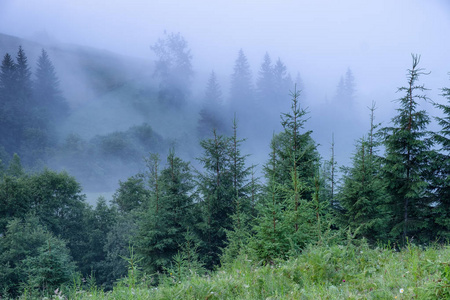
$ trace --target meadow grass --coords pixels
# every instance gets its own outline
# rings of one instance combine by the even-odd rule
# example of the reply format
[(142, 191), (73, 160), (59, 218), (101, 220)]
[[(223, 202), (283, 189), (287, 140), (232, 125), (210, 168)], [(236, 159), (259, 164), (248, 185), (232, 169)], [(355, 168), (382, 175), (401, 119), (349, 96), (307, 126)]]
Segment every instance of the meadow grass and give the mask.
[(180, 279), (170, 275), (160, 275), (158, 287), (151, 286), (149, 278), (144, 276), (137, 281), (126, 278), (117, 283), (113, 291), (105, 292), (93, 286), (83, 290), (81, 286), (76, 284), (64, 293), (56, 294), (47, 298), (92, 299), (450, 299), (450, 246), (431, 246), (423, 249), (411, 244), (400, 251), (388, 247), (369, 248), (366, 244), (358, 246), (310, 246), (295, 258), (284, 261), (275, 261), (267, 265), (251, 260), (247, 255), (242, 255), (229, 264), (223, 266), (210, 274), (192, 274), (188, 278)]

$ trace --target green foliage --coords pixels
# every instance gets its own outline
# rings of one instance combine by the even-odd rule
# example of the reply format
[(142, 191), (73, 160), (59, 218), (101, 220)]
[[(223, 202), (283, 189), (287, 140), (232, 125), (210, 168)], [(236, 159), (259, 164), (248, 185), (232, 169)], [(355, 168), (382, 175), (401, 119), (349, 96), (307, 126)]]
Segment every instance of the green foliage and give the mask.
[(266, 262), (270, 262), (277, 258), (285, 259), (289, 252), (298, 251), (319, 236), (322, 230), (320, 219), (327, 210), (319, 200), (313, 201), (315, 186), (314, 176), (319, 165), (319, 157), (315, 144), (312, 139), (310, 130), (304, 133), (299, 132), (304, 128), (306, 111), (300, 108), (298, 101), (300, 93), (295, 90), (292, 94), (292, 101), (291, 112), (282, 114), (282, 124), (285, 131), (273, 137), (271, 145), (272, 151), (270, 160), (265, 167), (265, 174), (268, 181), (266, 194), (258, 208), (258, 217), (255, 223), (255, 237), (252, 248), (258, 253), (258, 258)]
[(443, 112), (443, 117), (436, 117), (437, 122), (441, 126), (441, 130), (437, 133), (433, 134), (433, 138), (439, 148), (440, 152), (435, 152), (432, 160), (433, 166), (433, 170), (431, 184), (434, 191), (433, 195), (432, 195), (435, 206), (432, 217), (434, 224), (433, 226), (438, 238), (448, 241), (450, 238), (450, 159), (450, 89), (444, 87), (442, 96), (446, 97), (447, 103), (445, 104), (434, 103), (436, 104), (433, 104)]
[(140, 174), (130, 177), (124, 182), (119, 181), (119, 187), (113, 196), (113, 204), (117, 205), (118, 209), (121, 213), (128, 213), (133, 210), (148, 206), (148, 201), (149, 193), (146, 187), (145, 182), (144, 176)]
[(429, 186), (429, 175), (431, 149), (433, 144), (426, 129), (430, 119), (426, 112), (418, 109), (419, 102), (427, 99), (426, 94), (421, 94), (426, 91), (425, 86), (416, 84), (420, 75), (426, 74), (419, 66), (420, 56), (412, 55), (413, 61), (412, 69), (408, 70), (408, 86), (399, 88), (399, 92), (405, 92), (404, 96), (398, 100), (400, 106), (397, 110), (398, 114), (392, 119), (393, 127), (384, 127), (381, 131), (383, 135), (383, 144), (385, 148), (385, 157), (382, 177), (387, 182), (387, 192), (391, 196), (389, 204), (391, 211), (392, 220), (389, 225), (390, 229), (390, 236), (404, 245), (407, 238), (416, 237), (422, 241), (430, 240), (430, 235), (426, 232), (427, 220), (430, 215), (431, 204), (430, 198), (426, 196)]
[(168, 154), (166, 167), (163, 170), (159, 171), (159, 157), (153, 154), (148, 161), (148, 166), (150, 170), (149, 182), (150, 188), (149, 192), (150, 198), (149, 206), (144, 213), (139, 224), (139, 232), (136, 238), (136, 249), (138, 254), (143, 258), (142, 266), (146, 272), (151, 273), (158, 271), (162, 271), (169, 266), (173, 256), (179, 251), (181, 245), (184, 241), (184, 234), (186, 228), (195, 226), (197, 220), (192, 192), (194, 188), (190, 165), (179, 158), (175, 156), (174, 150)]
[(30, 215), (23, 220), (17, 219), (13, 219), (8, 223), (6, 233), (0, 240), (0, 274), (2, 274), (0, 280), (0, 291), (6, 291), (8, 294), (17, 296), (22, 288), (26, 288), (46, 292), (53, 290), (68, 282), (75, 271), (75, 265), (72, 260), (69, 250), (66, 246), (65, 242), (57, 238), (44, 227), (40, 223), (37, 217)]
[(363, 237), (373, 244), (379, 241), (387, 241), (388, 224), (390, 220), (390, 214), (387, 204), (390, 196), (386, 193), (386, 182), (381, 178), (382, 164), (381, 158), (376, 155), (378, 142), (373, 139), (372, 134), (374, 126), (372, 123), (368, 139), (364, 138), (360, 139), (356, 147), (356, 151), (353, 157), (353, 165), (349, 168), (342, 168), (343, 171), (342, 184), (339, 194), (339, 205), (343, 208), (339, 212), (339, 223), (346, 228), (351, 228), (357, 231), (357, 235), (359, 238)]
[(363, 242), (360, 246), (351, 245), (319, 246), (307, 247), (302, 254), (284, 262), (278, 261), (272, 265), (262, 265), (244, 256), (238, 257), (233, 263), (222, 268), (211, 274), (203, 275), (194, 275), (187, 279), (175, 282), (169, 281), (155, 288), (148, 288), (146, 284), (136, 285), (134, 289), (121, 285), (116, 286), (112, 292), (99, 294), (78, 292), (73, 299), (128, 299), (132, 298), (145, 299), (319, 299), (445, 299), (449, 293), (448, 282), (448, 263), (450, 259), (450, 249), (446, 247), (430, 247), (424, 250), (412, 245), (399, 252), (387, 247), (371, 249)]

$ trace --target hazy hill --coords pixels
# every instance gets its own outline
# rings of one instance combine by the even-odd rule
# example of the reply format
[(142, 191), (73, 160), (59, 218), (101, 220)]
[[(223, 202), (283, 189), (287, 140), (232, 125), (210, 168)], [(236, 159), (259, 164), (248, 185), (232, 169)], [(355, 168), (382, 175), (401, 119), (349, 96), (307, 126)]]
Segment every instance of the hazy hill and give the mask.
[[(60, 148), (53, 151), (46, 165), (58, 169), (66, 169), (78, 179), (88, 191), (114, 191), (119, 179), (124, 180), (144, 167), (143, 156), (155, 151), (164, 153), (169, 146), (178, 146), (183, 156), (190, 159), (196, 155), (189, 149), (196, 148), (197, 140), (192, 138), (195, 133), (198, 110), (196, 105), (189, 105), (189, 113), (161, 105), (156, 98), (157, 84), (153, 74), (153, 64), (150, 59), (146, 60), (122, 56), (108, 51), (72, 45), (54, 43), (44, 44), (3, 34), (0, 34), (0, 56), (8, 53), (14, 57), (21, 45), (28, 58), (28, 63), (33, 72), (42, 49), (46, 50), (55, 67), (63, 94), (71, 108), (71, 113), (61, 128), (57, 128), (60, 141)], [(106, 144), (105, 139), (114, 138), (116, 143), (136, 148), (128, 154), (133, 157), (126, 160), (122, 159), (123, 153), (109, 156), (99, 149), (98, 143)], [(148, 140), (157, 141), (161, 145), (149, 145), (142, 141), (117, 140), (118, 138), (128, 139), (136, 127), (143, 128), (148, 131), (150, 125), (153, 136)], [(80, 151), (69, 154), (64, 150), (75, 138), (84, 144)]]

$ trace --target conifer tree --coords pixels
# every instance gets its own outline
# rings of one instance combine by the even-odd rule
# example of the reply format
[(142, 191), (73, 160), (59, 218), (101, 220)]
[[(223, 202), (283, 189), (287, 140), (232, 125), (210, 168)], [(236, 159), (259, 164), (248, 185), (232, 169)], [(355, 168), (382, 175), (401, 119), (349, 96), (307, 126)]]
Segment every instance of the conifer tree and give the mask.
[(426, 112), (418, 109), (419, 101), (424, 101), (428, 99), (424, 93), (427, 89), (422, 85), (417, 84), (420, 75), (425, 75), (424, 69), (418, 67), (420, 56), (412, 54), (412, 68), (408, 70), (408, 83), (406, 87), (402, 87), (397, 90), (406, 94), (398, 100), (400, 106), (397, 110), (398, 114), (392, 119), (393, 126), (383, 128), (382, 130), (385, 153), (383, 176), (387, 183), (387, 192), (391, 196), (389, 205), (392, 218), (390, 225), (390, 236), (404, 244), (411, 238), (428, 239), (429, 237), (421, 236), (421, 232), (427, 225), (427, 219), (430, 213), (430, 199), (426, 196), (429, 186), (429, 179), (427, 175), (430, 164), (430, 150), (432, 146), (432, 142), (426, 129), (430, 119)]
[(151, 198), (152, 202), (143, 217), (139, 226), (139, 232), (136, 239), (138, 253), (143, 257), (144, 268), (149, 271), (162, 271), (170, 266), (173, 256), (177, 254), (181, 246), (185, 241), (185, 233), (189, 227), (193, 227), (196, 222), (197, 214), (194, 213), (194, 200), (192, 194), (194, 187), (190, 164), (178, 158), (172, 149), (167, 158), (167, 162), (165, 168), (160, 171), (158, 169), (159, 161), (156, 156), (153, 156), (152, 165), (152, 181), (153, 187), (151, 191)]
[(245, 162), (247, 155), (241, 155), (241, 145), (246, 139), (238, 139), (237, 134), (237, 121), (235, 116), (232, 128), (233, 134), (230, 140), (229, 152), (230, 162), (230, 173), (232, 177), (232, 190), (234, 208), (234, 212), (232, 216), (233, 226), (232, 230), (227, 231), (227, 246), (224, 257), (222, 257), (222, 263), (226, 260), (231, 260), (237, 256), (242, 248), (246, 247), (250, 237), (250, 224), (252, 211), (251, 194), (254, 183), (248, 181), (249, 179), (251, 168), (246, 166)]
[(20, 149), (20, 141), (22, 134), (21, 125), (18, 119), (18, 109), (19, 107), (17, 101), (17, 67), (12, 58), (7, 52), (2, 61), (0, 73), (0, 145), (4, 147), (9, 154), (12, 154)]
[(59, 80), (54, 67), (46, 51), (43, 48), (40, 56), (39, 56), (35, 75), (34, 88), (34, 95), (36, 104), (41, 108), (40, 116), (45, 120), (47, 119), (49, 123), (46, 124), (47, 130), (51, 130), (47, 127), (52, 125), (57, 124), (63, 120), (69, 113), (69, 107), (61, 92)]
[(258, 107), (273, 104), (272, 102), (274, 99), (274, 72), (271, 59), (268, 53), (266, 52), (261, 65), (258, 73), (258, 77), (256, 83), (256, 90), (258, 101)]
[(240, 116), (246, 116), (250, 111), (253, 106), (254, 98), (254, 90), (252, 78), (252, 75), (248, 61), (242, 49), (240, 49), (234, 67), (234, 71), (231, 77), (230, 98), (230, 102), (231, 108), (233, 112), (238, 112)]
[(271, 157), (269, 161), (265, 166), (265, 171), (268, 182), (265, 188), (260, 202), (258, 202), (256, 208), (258, 212), (257, 218), (255, 221), (253, 229), (255, 233), (251, 241), (250, 245), (257, 255), (257, 257), (267, 263), (273, 262), (275, 258), (284, 258), (289, 251), (290, 247), (289, 238), (293, 233), (293, 227), (285, 221), (286, 217), (285, 211), (286, 205), (284, 198), (282, 196), (282, 187), (278, 182), (276, 177), (279, 172), (278, 168), (280, 163), (277, 160), (275, 139), (272, 139), (271, 146)]
[[(287, 73), (287, 68), (279, 57), (273, 67), (274, 87), (274, 97), (273, 101), (278, 105), (284, 107), (283, 103), (289, 103), (289, 95), (288, 91), (292, 90), (294, 86), (291, 76)], [(298, 90), (301, 92), (301, 89)]]
[(361, 138), (356, 147), (356, 151), (353, 156), (353, 165), (349, 168), (342, 168), (344, 174), (342, 179), (343, 184), (338, 197), (341, 208), (339, 218), (343, 226), (348, 227), (356, 233), (356, 236), (366, 238), (369, 242), (374, 243), (378, 241), (386, 241), (388, 236), (386, 234), (388, 229), (387, 225), (390, 220), (390, 215), (387, 207), (388, 197), (385, 190), (386, 184), (380, 176), (381, 170), (381, 162), (370, 143), (370, 139)]
[(225, 124), (223, 112), (222, 93), (214, 71), (210, 75), (207, 85), (205, 93), (205, 97), (204, 102), (200, 111), (200, 118), (198, 122), (198, 132), (200, 137), (203, 138), (211, 136), (213, 129), (216, 129), (219, 134), (224, 134), (227, 132)]
[(203, 168), (203, 173), (198, 173), (198, 189), (201, 196), (202, 221), (200, 228), (202, 243), (200, 246), (200, 252), (208, 269), (219, 263), (220, 249), (225, 247), (226, 243), (226, 230), (233, 230), (233, 223), (232, 216), (235, 212), (235, 190), (233, 184), (233, 176), (230, 170), (230, 158), (229, 154), (230, 144), (230, 138), (218, 134), (213, 130), (214, 138), (202, 140), (200, 144), (204, 151), (203, 156), (198, 159)]
[(442, 96), (446, 98), (447, 102), (446, 104), (434, 103), (435, 107), (439, 108), (443, 113), (443, 117), (436, 117), (437, 122), (441, 126), (441, 130), (438, 133), (434, 134), (434, 139), (440, 152), (435, 152), (433, 167), (433, 174), (431, 184), (435, 192), (433, 194), (435, 206), (433, 210), (433, 219), (435, 224), (433, 229), (438, 239), (446, 240), (450, 240), (450, 88), (442, 88)]
[(291, 93), (292, 97), (291, 112), (282, 114), (283, 132), (273, 137), (271, 145), (272, 149), (271, 159), (264, 169), (268, 184), (268, 189), (258, 210), (258, 218), (255, 228), (255, 238), (253, 245), (259, 257), (267, 261), (277, 258), (283, 258), (291, 251), (297, 251), (317, 238), (317, 216), (324, 214), (323, 205), (313, 202), (313, 197), (315, 189), (315, 177), (318, 166), (319, 158), (314, 141), (312, 140), (310, 131), (300, 132), (304, 127), (306, 111), (299, 107), (299, 97), (300, 93), (295, 90)]
[(278, 166), (276, 170), (277, 174), (273, 177), (272, 168), (265, 168), (267, 178), (274, 178), (278, 184), (285, 186), (290, 186), (292, 182), (291, 171), (295, 171), (298, 178), (304, 183), (305, 187), (303, 195), (305, 199), (311, 200), (314, 188), (314, 175), (317, 169), (319, 160), (319, 155), (316, 148), (316, 144), (311, 137), (312, 130), (303, 132), (306, 121), (305, 116), (307, 113), (305, 109), (301, 108), (299, 102), (300, 92), (296, 90), (290, 94), (292, 95), (291, 110), (289, 113), (283, 113), (281, 117), (281, 121), (284, 131), (275, 136), (273, 140), (276, 158)]

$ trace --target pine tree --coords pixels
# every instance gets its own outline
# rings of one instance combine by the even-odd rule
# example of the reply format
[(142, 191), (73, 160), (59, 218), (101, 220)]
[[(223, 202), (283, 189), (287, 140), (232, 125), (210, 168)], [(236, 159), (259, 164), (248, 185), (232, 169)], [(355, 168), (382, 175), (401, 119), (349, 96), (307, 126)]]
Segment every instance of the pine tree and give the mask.
[(268, 182), (265, 188), (260, 202), (258, 202), (256, 207), (258, 214), (253, 229), (255, 233), (251, 241), (250, 246), (256, 253), (258, 258), (263, 260), (266, 263), (270, 263), (277, 258), (285, 258), (290, 248), (289, 238), (294, 232), (293, 228), (289, 223), (285, 221), (286, 217), (285, 211), (286, 209), (286, 204), (282, 194), (282, 190), (281, 186), (277, 181), (276, 177), (279, 172), (279, 163), (277, 159), (276, 152), (277, 146), (274, 139), (272, 139), (271, 146), (271, 157), (269, 161), (265, 166), (265, 171)]
[(349, 168), (342, 168), (343, 172), (343, 176), (342, 180), (343, 184), (338, 197), (341, 208), (339, 218), (342, 225), (349, 228), (355, 232), (357, 237), (363, 237), (373, 244), (378, 241), (387, 241), (386, 231), (388, 230), (387, 225), (390, 220), (390, 215), (387, 206), (387, 200), (389, 197), (386, 193), (386, 184), (381, 177), (381, 162), (370, 143), (370, 139), (363, 138), (358, 141), (355, 154), (353, 156), (353, 165)]
[(34, 88), (34, 96), (36, 104), (41, 108), (40, 115), (43, 126), (46, 130), (50, 131), (50, 127), (58, 124), (69, 114), (69, 107), (60, 90), (60, 83), (54, 67), (46, 51), (43, 48), (40, 56), (39, 56), (35, 75)]
[(315, 177), (318, 166), (319, 158), (314, 141), (312, 140), (310, 131), (300, 132), (304, 127), (306, 111), (300, 108), (298, 100), (300, 93), (295, 90), (291, 93), (292, 97), (291, 112), (282, 114), (283, 132), (274, 136), (271, 143), (272, 151), (271, 158), (264, 168), (265, 174), (268, 181), (268, 187), (266, 194), (258, 208), (258, 219), (255, 226), (256, 238), (252, 244), (259, 257), (267, 262), (277, 258), (285, 258), (290, 251), (297, 251), (317, 238), (317, 231), (318, 217), (324, 213), (323, 206), (313, 201), (313, 197), (315, 189)]
[(168, 155), (166, 167), (160, 171), (158, 170), (159, 160), (154, 156), (151, 163), (152, 171), (152, 181), (151, 198), (152, 202), (143, 217), (139, 226), (139, 232), (136, 238), (137, 251), (143, 258), (144, 269), (153, 272), (158, 271), (162, 271), (170, 266), (173, 256), (177, 254), (181, 246), (185, 241), (185, 233), (189, 227), (193, 227), (197, 219), (197, 215), (194, 211), (195, 208), (192, 193), (194, 187), (190, 164), (175, 156), (173, 149)]
[(252, 78), (252, 75), (248, 61), (242, 49), (241, 48), (239, 52), (234, 67), (234, 71), (231, 77), (230, 98), (230, 102), (231, 108), (233, 112), (237, 112), (241, 116), (246, 116), (249, 114), (254, 103), (254, 90)]
[(418, 110), (419, 101), (428, 99), (423, 93), (427, 90), (423, 85), (418, 85), (419, 76), (427, 74), (424, 70), (418, 67), (420, 56), (412, 55), (412, 68), (408, 70), (408, 85), (397, 90), (405, 93), (404, 97), (398, 99), (400, 106), (397, 110), (398, 114), (392, 119), (393, 126), (382, 129), (385, 152), (383, 175), (387, 183), (387, 191), (391, 196), (390, 206), (392, 217), (390, 236), (404, 244), (411, 238), (428, 239), (429, 237), (421, 236), (421, 232), (426, 226), (430, 208), (430, 199), (426, 197), (429, 179), (426, 175), (429, 167), (429, 157), (432, 141), (428, 136), (426, 127), (431, 120), (424, 110)]
[[(316, 148), (316, 144), (311, 137), (312, 131), (301, 132), (304, 128), (306, 122), (305, 115), (308, 113), (301, 107), (299, 102), (300, 92), (296, 90), (290, 94), (292, 95), (291, 110), (289, 113), (283, 113), (281, 117), (281, 121), (284, 131), (274, 137), (273, 140), (278, 167), (274, 179), (279, 184), (283, 186), (290, 186), (292, 182), (291, 171), (295, 171), (297, 176), (305, 185), (303, 198), (311, 200), (314, 188), (314, 175), (317, 169), (319, 160), (319, 155)], [(271, 168), (266, 168), (266, 178), (272, 178), (272, 172)]]
[(0, 76), (0, 145), (4, 147), (9, 154), (12, 154), (20, 149), (20, 141), (22, 134), (22, 126), (19, 121), (17, 97), (17, 67), (11, 56), (7, 52), (2, 61)]
[(258, 101), (258, 106), (265, 106), (273, 104), (272, 102), (274, 99), (274, 72), (271, 59), (268, 53), (266, 52), (259, 70), (258, 77), (256, 83), (256, 89)]
[(228, 244), (221, 262), (230, 261), (238, 255), (242, 248), (246, 247), (250, 238), (251, 219), (252, 211), (251, 194), (254, 182), (249, 182), (249, 177), (251, 172), (251, 168), (246, 166), (245, 161), (248, 155), (241, 155), (241, 146), (245, 139), (238, 139), (237, 134), (237, 121), (235, 116), (233, 123), (233, 134), (230, 140), (229, 154), (230, 160), (230, 173), (232, 177), (233, 198), (234, 208), (234, 213), (231, 217), (233, 221), (233, 229), (228, 231), (227, 232), (227, 236)]
[(200, 118), (198, 122), (198, 132), (200, 137), (203, 138), (210, 136), (212, 134), (212, 130), (215, 129), (220, 134), (224, 134), (227, 132), (225, 124), (223, 112), (222, 93), (214, 71), (210, 75), (207, 85), (205, 93), (205, 97), (204, 102), (200, 111)]
[(213, 131), (213, 138), (203, 140), (199, 143), (203, 149), (203, 155), (198, 159), (203, 169), (203, 173), (197, 173), (198, 188), (201, 198), (202, 219), (200, 229), (202, 244), (200, 245), (200, 252), (205, 262), (207, 268), (210, 269), (219, 263), (220, 249), (225, 247), (226, 243), (226, 230), (233, 230), (233, 223), (232, 216), (235, 212), (235, 190), (233, 184), (233, 176), (230, 170), (230, 158), (229, 154), (230, 144), (230, 139)]
[(353, 73), (350, 68), (348, 68), (345, 75), (345, 95), (347, 99), (347, 104), (348, 102), (351, 106), (354, 102), (355, 98), (356, 87), (355, 89), (355, 79)]
[(437, 122), (441, 126), (441, 130), (438, 133), (434, 134), (434, 140), (439, 148), (439, 152), (435, 152), (434, 162), (433, 164), (432, 189), (436, 191), (433, 194), (435, 207), (433, 210), (433, 217), (430, 219), (434, 220), (434, 234), (436, 234), (438, 239), (449, 240), (450, 238), (450, 88), (442, 88), (443, 95), (447, 100), (447, 104), (434, 103), (435, 107), (439, 108), (443, 113), (443, 117), (436, 117)]
[(284, 107), (283, 103), (289, 103), (289, 93), (287, 92), (293, 89), (294, 85), (290, 75), (287, 71), (287, 68), (280, 58), (278, 58), (273, 68), (274, 84), (274, 97), (273, 101), (279, 106)]

